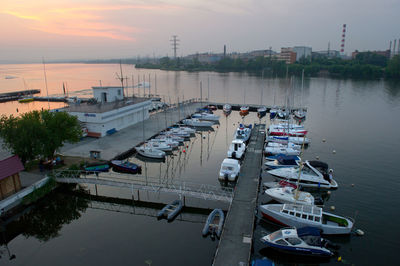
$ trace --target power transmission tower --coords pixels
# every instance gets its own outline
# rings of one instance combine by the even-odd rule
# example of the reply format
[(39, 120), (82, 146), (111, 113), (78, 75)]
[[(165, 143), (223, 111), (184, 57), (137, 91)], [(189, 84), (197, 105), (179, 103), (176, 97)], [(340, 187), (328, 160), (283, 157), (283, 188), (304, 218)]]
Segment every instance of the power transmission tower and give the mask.
[(172, 48), (174, 51), (174, 59), (176, 59), (177, 55), (177, 51), (179, 43), (179, 41), (181, 40), (177, 39), (177, 35), (173, 35), (171, 40), (170, 40), (172, 47)]

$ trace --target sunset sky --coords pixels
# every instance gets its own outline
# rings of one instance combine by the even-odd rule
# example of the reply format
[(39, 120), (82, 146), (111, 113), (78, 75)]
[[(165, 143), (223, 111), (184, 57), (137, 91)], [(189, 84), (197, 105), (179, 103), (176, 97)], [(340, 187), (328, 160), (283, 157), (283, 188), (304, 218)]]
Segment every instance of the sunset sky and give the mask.
[(280, 47), (308, 45), (315, 50), (326, 50), (329, 41), (332, 49), (339, 50), (342, 24), (347, 23), (346, 45), (345, 50), (348, 55), (356, 49), (361, 50), (379, 50), (388, 49), (390, 40), (400, 39), (399, 21), (400, 7), (400, 0), (217, 0), (124, 0), (2, 0), (0, 8), (0, 34), (1, 38), (0, 63), (41, 61), (42, 56), (48, 60), (67, 59), (124, 58), (140, 56), (164, 56), (173, 54), (170, 43), (171, 35), (177, 35), (180, 40), (178, 55), (185, 55), (198, 52), (222, 52), (225, 43), (229, 52), (244, 52), (259, 49), (266, 49), (271, 46), (273, 50), (279, 51)]

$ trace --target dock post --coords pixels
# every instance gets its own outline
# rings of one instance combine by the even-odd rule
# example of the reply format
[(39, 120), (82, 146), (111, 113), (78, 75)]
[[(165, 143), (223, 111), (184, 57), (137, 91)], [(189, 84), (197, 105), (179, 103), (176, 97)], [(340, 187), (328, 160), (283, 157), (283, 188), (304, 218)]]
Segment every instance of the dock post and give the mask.
[(140, 199), (139, 188), (137, 191), (138, 197), (138, 201), (140, 201)]

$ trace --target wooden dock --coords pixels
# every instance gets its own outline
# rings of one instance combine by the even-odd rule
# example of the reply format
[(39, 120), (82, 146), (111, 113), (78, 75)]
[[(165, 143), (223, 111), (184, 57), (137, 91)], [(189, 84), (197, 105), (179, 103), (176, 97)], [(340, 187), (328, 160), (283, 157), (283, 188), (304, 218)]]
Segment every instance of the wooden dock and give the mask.
[(221, 238), (214, 258), (213, 265), (217, 266), (234, 265), (249, 265), (253, 236), (255, 213), (257, 202), (260, 171), (262, 163), (262, 152), (265, 136), (265, 123), (254, 127), (242, 166), (240, 175), (234, 193), (234, 197), (226, 218)]

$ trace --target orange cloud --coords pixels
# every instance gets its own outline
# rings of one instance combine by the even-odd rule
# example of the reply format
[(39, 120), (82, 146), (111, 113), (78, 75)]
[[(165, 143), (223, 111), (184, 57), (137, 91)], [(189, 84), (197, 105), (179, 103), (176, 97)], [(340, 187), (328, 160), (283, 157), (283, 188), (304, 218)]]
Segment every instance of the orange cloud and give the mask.
[(178, 9), (176, 6), (168, 5), (130, 5), (132, 4), (123, 5), (119, 4), (115, 5), (104, 4), (96, 5), (80, 5), (72, 6), (67, 3), (62, 4), (53, 2), (46, 3), (41, 2), (42, 6), (34, 5), (30, 2), (13, 4), (13, 2), (7, 0), (0, 13), (8, 14), (23, 20), (27, 20), (26, 27), (35, 30), (53, 34), (77, 36), (99, 37), (108, 38), (119, 40), (134, 41), (133, 33), (140, 32), (140, 29), (130, 26), (106, 22), (105, 15), (122, 10), (132, 9), (137, 10), (157, 10), (161, 11)]

